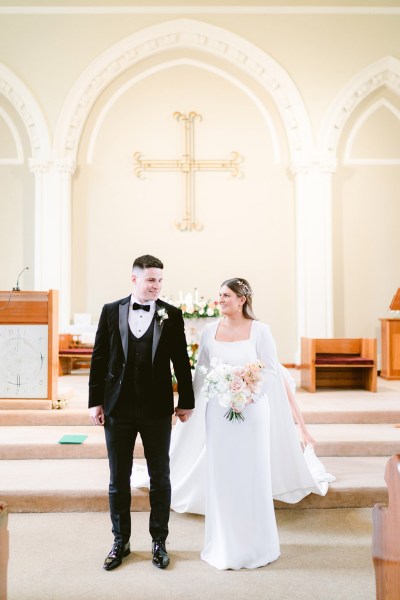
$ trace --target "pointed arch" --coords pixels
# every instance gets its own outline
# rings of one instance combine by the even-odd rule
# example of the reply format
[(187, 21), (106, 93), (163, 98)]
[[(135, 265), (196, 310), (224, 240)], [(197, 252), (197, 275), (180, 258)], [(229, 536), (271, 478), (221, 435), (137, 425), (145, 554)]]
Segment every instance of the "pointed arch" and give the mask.
[(311, 156), (312, 136), (309, 118), (299, 92), (285, 70), (262, 50), (246, 40), (224, 29), (203, 22), (186, 19), (179, 19), (152, 26), (135, 33), (114, 45), (92, 62), (76, 82), (66, 100), (62, 109), (55, 132), (54, 155), (76, 160), (80, 139), (84, 125), (95, 102), (105, 88), (122, 73), (132, 66), (147, 58), (172, 49), (192, 49), (224, 59), (251, 77), (267, 91), (274, 102), (281, 117), (287, 138), (291, 161), (298, 163), (307, 162)]
[(50, 141), (50, 137), (47, 125), (39, 105), (33, 95), (24, 83), (7, 67), (0, 62), (0, 92), (10, 103), (18, 113), (26, 129), (31, 147), (31, 158), (40, 159), (47, 158), (51, 147)]
[(359, 73), (341, 90), (328, 111), (324, 126), (320, 133), (317, 143), (317, 155), (328, 162), (336, 162), (337, 148), (344, 127), (353, 112), (366, 97), (381, 87), (386, 86), (400, 96), (400, 61), (389, 55), (371, 64)]
[(376, 102), (366, 110), (363, 113), (357, 120), (351, 130), (345, 146), (343, 160), (345, 164), (400, 164), (400, 158), (393, 159), (367, 158), (362, 159), (358, 158), (353, 158), (352, 154), (353, 146), (358, 134), (364, 125), (379, 109), (383, 108), (387, 111), (392, 114), (394, 118), (398, 120), (400, 125), (400, 110), (390, 102), (384, 98), (379, 98)]

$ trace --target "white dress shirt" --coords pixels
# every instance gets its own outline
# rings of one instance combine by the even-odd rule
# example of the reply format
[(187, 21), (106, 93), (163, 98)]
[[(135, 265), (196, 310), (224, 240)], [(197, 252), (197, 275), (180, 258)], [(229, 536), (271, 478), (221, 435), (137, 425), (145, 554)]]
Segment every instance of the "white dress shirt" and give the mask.
[[(131, 332), (138, 338), (142, 337), (149, 327), (154, 315), (155, 311), (155, 301), (153, 300), (145, 302), (141, 302), (135, 298), (133, 294), (131, 296), (130, 303), (128, 321)], [(134, 302), (143, 305), (149, 305), (150, 309), (148, 312), (140, 309), (136, 310), (132, 310), (132, 306)]]

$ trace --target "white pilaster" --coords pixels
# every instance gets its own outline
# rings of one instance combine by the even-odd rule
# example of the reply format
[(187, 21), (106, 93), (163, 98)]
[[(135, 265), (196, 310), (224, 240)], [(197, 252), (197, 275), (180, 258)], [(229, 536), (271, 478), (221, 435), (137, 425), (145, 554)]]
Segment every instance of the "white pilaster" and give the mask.
[(71, 312), (72, 280), (72, 275), (71, 270), (72, 264), (71, 260), (72, 248), (72, 231), (71, 216), (72, 204), (71, 179), (76, 167), (75, 161), (71, 159), (55, 160), (54, 166), (56, 182), (58, 191), (59, 209), (59, 222), (60, 226), (58, 234), (59, 238), (59, 282), (60, 298), (59, 302), (60, 318), (60, 331), (64, 330), (65, 326), (70, 324)]
[(50, 166), (49, 161), (40, 159), (29, 159), (29, 165), (30, 171), (34, 174), (35, 180), (34, 211), (34, 255), (32, 259), (30, 267), (33, 271), (33, 284), (34, 290), (41, 291), (46, 289), (45, 278), (45, 266), (44, 259), (46, 250), (45, 245), (45, 227), (44, 222), (46, 213), (45, 206), (45, 195), (46, 185), (45, 181), (48, 176)]
[(71, 306), (71, 177), (75, 169), (75, 162), (69, 159), (41, 161), (32, 159), (29, 166), (35, 177), (35, 208), (34, 237), (35, 241), (34, 250), (34, 289), (41, 290), (55, 289), (59, 290), (59, 299), (60, 330), (70, 322)]
[[(292, 165), (292, 171), (295, 177), (296, 223), (297, 296), (297, 318), (298, 328), (297, 335), (299, 342), (301, 337), (331, 337), (333, 333), (333, 290), (332, 237), (331, 180), (335, 167), (334, 163), (324, 164), (313, 163), (305, 165)], [(300, 353), (298, 347), (296, 361), (300, 362)]]

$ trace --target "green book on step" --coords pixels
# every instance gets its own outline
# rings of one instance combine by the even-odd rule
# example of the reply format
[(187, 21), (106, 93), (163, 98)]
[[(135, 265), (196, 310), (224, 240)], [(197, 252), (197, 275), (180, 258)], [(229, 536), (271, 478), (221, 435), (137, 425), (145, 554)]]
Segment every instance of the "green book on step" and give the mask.
[(58, 443), (63, 444), (81, 444), (87, 437), (87, 435), (65, 435), (63, 436), (62, 436)]

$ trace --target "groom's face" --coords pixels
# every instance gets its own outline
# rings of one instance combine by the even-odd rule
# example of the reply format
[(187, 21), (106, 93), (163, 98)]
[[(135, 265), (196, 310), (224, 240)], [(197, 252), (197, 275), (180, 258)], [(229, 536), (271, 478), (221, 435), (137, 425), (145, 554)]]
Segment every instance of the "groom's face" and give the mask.
[(161, 291), (163, 279), (163, 270), (158, 268), (148, 268), (144, 269), (134, 269), (132, 276), (133, 290), (134, 296), (142, 303), (152, 300), (157, 300)]

